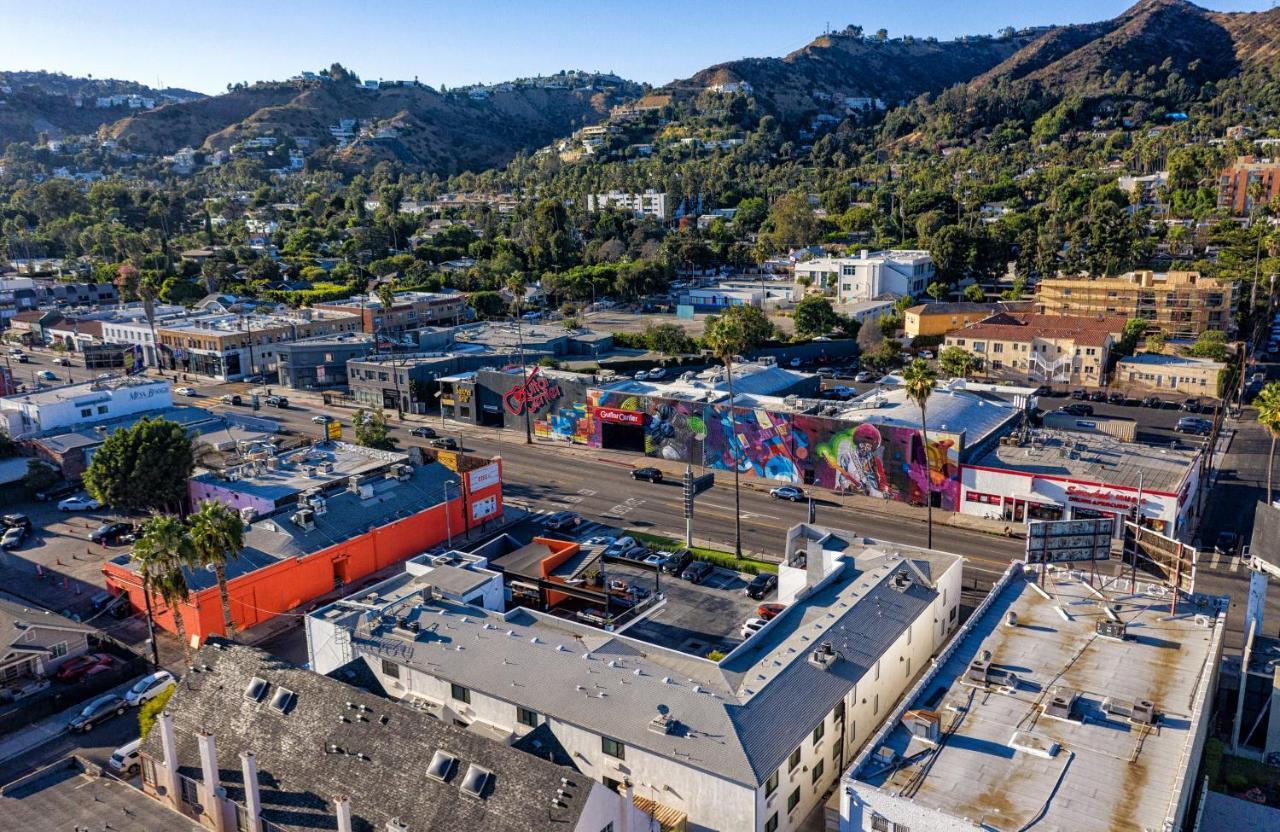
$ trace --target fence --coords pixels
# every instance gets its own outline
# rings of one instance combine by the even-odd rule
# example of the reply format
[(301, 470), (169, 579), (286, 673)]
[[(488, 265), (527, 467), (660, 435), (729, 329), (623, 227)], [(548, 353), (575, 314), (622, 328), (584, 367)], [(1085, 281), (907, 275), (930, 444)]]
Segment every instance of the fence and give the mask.
[(150, 665), (142, 658), (131, 652), (109, 643), (96, 648), (97, 652), (106, 652), (122, 660), (118, 666), (88, 679), (72, 684), (53, 682), (49, 688), (40, 694), (0, 707), (0, 734), (5, 734), (29, 726), (34, 722), (91, 699), (150, 669)]

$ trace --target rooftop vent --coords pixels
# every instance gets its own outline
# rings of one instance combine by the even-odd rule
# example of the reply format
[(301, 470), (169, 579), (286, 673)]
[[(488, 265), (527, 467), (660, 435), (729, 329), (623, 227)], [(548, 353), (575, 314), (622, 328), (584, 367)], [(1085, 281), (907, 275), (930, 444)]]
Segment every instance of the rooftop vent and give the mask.
[(835, 663), (839, 656), (831, 642), (823, 642), (809, 655), (809, 661), (810, 665), (823, 670), (829, 670)]
[(255, 676), (250, 681), (246, 687), (244, 693), (245, 699), (256, 702), (260, 702), (265, 694), (268, 684), (266, 680)]
[(895, 590), (902, 592), (909, 588), (912, 584), (912, 580), (910, 574), (907, 569), (902, 569), (894, 574), (892, 581), (892, 585)]
[(394, 817), (386, 823), (386, 832), (409, 832), (410, 826), (397, 817)]
[(315, 512), (309, 508), (300, 509), (290, 516), (290, 521), (302, 529), (309, 531), (315, 529)]
[(270, 702), (270, 707), (277, 712), (282, 714), (286, 713), (292, 704), (295, 698), (294, 692), (282, 687), (277, 687)]
[(492, 771), (474, 764), (470, 764), (459, 787), (464, 793), (476, 798), (483, 799), (484, 791), (492, 777)]
[(1133, 704), (1132, 713), (1130, 717), (1130, 721), (1137, 724), (1152, 725), (1156, 722), (1157, 714), (1155, 706), (1153, 702), (1149, 700), (1139, 700)]
[(930, 743), (938, 743), (940, 736), (940, 717), (936, 711), (919, 709), (905, 711), (902, 722), (912, 736)]
[(1095, 623), (1095, 629), (1097, 636), (1119, 640), (1127, 640), (1127, 625), (1122, 621), (1100, 620)]
[(675, 721), (669, 714), (660, 712), (653, 717), (649, 722), (648, 727), (650, 731), (660, 734), (669, 734), (673, 733), (675, 726)]
[(1050, 691), (1050, 696), (1043, 705), (1045, 715), (1065, 720), (1071, 719), (1074, 708), (1079, 695), (1077, 691), (1063, 686), (1055, 686)]
[(447, 752), (438, 749), (434, 754), (430, 763), (427, 769), (427, 776), (440, 782), (445, 782), (450, 776), (454, 768), (457, 759)]

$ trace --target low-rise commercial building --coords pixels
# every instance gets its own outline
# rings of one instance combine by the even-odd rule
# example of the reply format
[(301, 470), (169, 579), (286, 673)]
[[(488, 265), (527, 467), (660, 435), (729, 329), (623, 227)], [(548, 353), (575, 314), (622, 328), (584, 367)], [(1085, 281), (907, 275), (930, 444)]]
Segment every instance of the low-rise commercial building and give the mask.
[(991, 828), (1078, 832), (1187, 829), (1187, 807), (1201, 786), (1195, 775), (1211, 722), (1226, 623), (1226, 598), (1205, 598), (1195, 614), (1169, 615), (1169, 594), (1141, 578), (1135, 587), (1124, 577), (1091, 587), (1088, 576), (1054, 569), (1041, 587), (1032, 571), (1015, 562), (898, 709), (868, 741), (841, 783), (840, 832), (977, 832)]
[(797, 281), (802, 279), (835, 295), (839, 303), (851, 303), (875, 299), (887, 294), (899, 296), (916, 296), (922, 294), (935, 277), (934, 265), (928, 250), (890, 250), (875, 252), (865, 250), (855, 257), (821, 257), (795, 263), (794, 272)]
[(389, 694), (474, 732), (516, 743), (540, 730), (550, 732), (585, 776), (619, 789), (628, 784), (636, 796), (687, 818), (685, 830), (792, 830), (813, 810), (844, 768), (958, 624), (962, 559), (946, 553), (882, 542), (847, 532), (800, 524), (788, 533), (785, 561), (779, 567), (779, 599), (785, 610), (719, 660), (522, 608), (500, 613), (454, 603), (426, 590), (402, 601), (394, 618), (372, 612), (355, 597), (311, 613), (307, 625), (311, 649), (320, 672), (360, 659)]
[(1186, 395), (1216, 397), (1220, 396), (1220, 382), (1228, 365), (1210, 359), (1159, 354), (1145, 353), (1121, 359), (1117, 364), (1116, 381), (1130, 392), (1178, 393)]
[(1003, 312), (1033, 312), (1033, 301), (1009, 301), (989, 303), (963, 302), (951, 302), (920, 304), (906, 309), (903, 316), (903, 329), (909, 338), (942, 336), (950, 332), (973, 324)]
[(395, 338), (407, 332), (430, 326), (459, 323), (467, 318), (466, 296), (458, 292), (439, 293), (412, 291), (395, 293), (391, 309), (384, 309), (381, 299), (374, 293), (344, 300), (317, 303), (312, 308), (333, 313), (358, 316), (360, 331), (381, 338)]
[(374, 338), (361, 332), (311, 338), (276, 345), (280, 384), (286, 388), (300, 390), (322, 390), (346, 387), (348, 383), (348, 362), (366, 357), (374, 350)]
[(1138, 318), (1171, 338), (1193, 339), (1206, 330), (1219, 330), (1229, 334), (1235, 331), (1234, 315), (1238, 290), (1235, 284), (1206, 277), (1197, 272), (1175, 271), (1164, 273), (1137, 271), (1114, 277), (1059, 277), (1044, 279), (1037, 286), (1036, 305), (1039, 312), (1050, 315), (1077, 316), (1117, 316), (1127, 319)]
[(7, 433), (14, 438), (48, 433), (107, 422), (116, 418), (166, 409), (173, 406), (171, 381), (158, 379), (114, 376), (109, 378), (67, 385), (18, 394), (0, 399), (0, 414), (5, 420)]
[(179, 321), (170, 321), (156, 327), (160, 366), (229, 381), (275, 371), (277, 367), (276, 345), (313, 337), (359, 331), (359, 316), (342, 312), (303, 309), (289, 314), (216, 314)]
[(1117, 317), (1093, 317), (1046, 315), (1030, 313), (1001, 313), (948, 333), (944, 340), (945, 346), (963, 349), (980, 363), (981, 371), (988, 377), (1038, 384), (1044, 382), (1094, 386), (1104, 385), (1112, 349), (1122, 336), (1126, 319)]

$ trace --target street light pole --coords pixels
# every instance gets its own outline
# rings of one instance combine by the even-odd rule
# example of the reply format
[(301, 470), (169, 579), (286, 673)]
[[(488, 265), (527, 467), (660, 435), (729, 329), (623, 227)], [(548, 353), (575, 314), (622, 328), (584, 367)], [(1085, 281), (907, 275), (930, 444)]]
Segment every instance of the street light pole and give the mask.
[(458, 481), (454, 480), (448, 480), (443, 483), (444, 505), (448, 548), (452, 549), (452, 538), (448, 491), (449, 485), (458, 486)]

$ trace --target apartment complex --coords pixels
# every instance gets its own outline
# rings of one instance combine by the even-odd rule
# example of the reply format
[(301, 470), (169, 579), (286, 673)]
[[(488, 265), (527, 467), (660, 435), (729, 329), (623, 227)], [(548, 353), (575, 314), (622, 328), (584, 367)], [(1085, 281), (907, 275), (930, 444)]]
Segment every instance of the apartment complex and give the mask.
[[(1229, 211), (1236, 216), (1248, 216), (1257, 208), (1267, 205), (1280, 197), (1280, 160), (1258, 158), (1246, 156), (1239, 158), (1232, 166), (1220, 171), (1218, 183), (1218, 207)], [(1256, 199), (1251, 191), (1257, 191)]]
[(971, 354), (981, 363), (982, 371), (990, 377), (1031, 383), (1051, 382), (1096, 386), (1105, 384), (1105, 374), (1112, 349), (1123, 333), (1126, 318), (1049, 315), (1030, 313), (1002, 313), (946, 334), (945, 347), (957, 347)]
[(875, 252), (864, 250), (856, 257), (822, 257), (794, 264), (796, 279), (807, 278), (810, 284), (835, 294), (839, 303), (854, 303), (872, 300), (887, 294), (902, 296), (915, 296), (921, 294), (934, 279), (935, 269), (929, 252), (920, 250), (890, 250)]
[(906, 309), (903, 316), (905, 334), (912, 339), (921, 336), (940, 336), (1002, 312), (1026, 312), (1034, 310), (1034, 303), (1029, 301), (1009, 301), (989, 303), (967, 302), (949, 302), (920, 304)]
[(1116, 277), (1099, 278), (1081, 277), (1058, 277), (1041, 281), (1037, 288), (1036, 305), (1043, 314), (1090, 316), (1103, 315), (1142, 319), (1171, 338), (1193, 339), (1206, 330), (1220, 330), (1229, 334), (1235, 331), (1234, 312), (1237, 300), (1237, 287), (1202, 276), (1199, 272), (1177, 271), (1158, 273), (1147, 270), (1127, 273)]
[(315, 309), (301, 309), (287, 314), (224, 314), (169, 321), (156, 327), (160, 366), (229, 381), (274, 371), (277, 367), (278, 357), (275, 345), (313, 337), (358, 331), (360, 318), (353, 314)]
[(1145, 574), (1133, 586), (1127, 576), (1091, 586), (1088, 574), (1049, 567), (1046, 584), (1016, 561), (998, 582), (930, 670), (855, 760), (841, 788), (840, 832), (970, 832), (1035, 828), (1047, 832), (1113, 832), (1117, 830), (1181, 830), (1195, 825), (1186, 810), (1200, 786), (1194, 774), (1211, 724), (1226, 621), (1227, 598), (1205, 597), (1192, 614), (1170, 616), (1168, 591)]
[(667, 193), (649, 189), (640, 193), (613, 191), (602, 194), (589, 194), (587, 198), (588, 202), (588, 211), (593, 213), (610, 208), (631, 213), (637, 217), (650, 217), (664, 223), (670, 216)]
[(541, 729), (554, 737), (586, 777), (618, 789), (629, 783), (636, 796), (687, 818), (685, 829), (783, 832), (794, 828), (811, 812), (870, 735), (958, 624), (962, 558), (945, 553), (882, 542), (851, 533), (802, 524), (789, 530), (777, 597), (787, 608), (718, 661), (689, 650), (519, 607), (503, 613), (453, 602), (429, 587), (399, 601), (392, 616), (374, 610), (363, 598), (380, 593), (379, 585), (309, 614), (306, 624), (311, 665), (322, 673), (360, 658), (388, 693), (451, 723), (515, 743)]
[(384, 309), (381, 301), (376, 294), (342, 300), (314, 304), (314, 309), (337, 314), (357, 315), (363, 332), (387, 338), (399, 336), (406, 332), (429, 326), (459, 323), (466, 315), (466, 297), (460, 292), (439, 293), (411, 291), (396, 293), (391, 309)]

